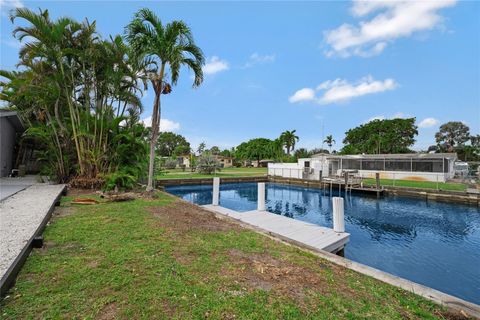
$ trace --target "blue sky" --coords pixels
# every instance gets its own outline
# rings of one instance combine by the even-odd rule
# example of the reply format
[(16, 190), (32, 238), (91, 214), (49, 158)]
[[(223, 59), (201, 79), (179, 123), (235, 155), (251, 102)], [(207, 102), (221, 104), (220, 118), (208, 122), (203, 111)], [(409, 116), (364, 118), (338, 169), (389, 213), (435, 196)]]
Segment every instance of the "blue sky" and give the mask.
[[(8, 10), (15, 6), (48, 9), (53, 17), (66, 16), (97, 21), (97, 29), (103, 37), (121, 33), (136, 11), (142, 7), (152, 8), (164, 22), (182, 19), (191, 26), (197, 43), (203, 50), (207, 60), (205, 80), (200, 88), (192, 89), (189, 71), (184, 70), (172, 94), (164, 97), (162, 107), (163, 126), (186, 136), (195, 147), (203, 140), (210, 146), (231, 147), (254, 137), (276, 138), (282, 131), (296, 129), (300, 139), (298, 147), (322, 147), (322, 136), (332, 133), (339, 149), (346, 130), (374, 118), (415, 117), (420, 128), (415, 149), (424, 149), (434, 143), (434, 135), (441, 123), (454, 120), (467, 122), (472, 133), (479, 134), (480, 128), (480, 3), (476, 1), (366, 2), (362, 1), (326, 2), (211, 2), (44, 1), (1, 0), (0, 68), (14, 70), (18, 57), (18, 45), (10, 34), (13, 27), (8, 18)], [(149, 90), (144, 96), (145, 112), (143, 118), (150, 117), (154, 94)]]

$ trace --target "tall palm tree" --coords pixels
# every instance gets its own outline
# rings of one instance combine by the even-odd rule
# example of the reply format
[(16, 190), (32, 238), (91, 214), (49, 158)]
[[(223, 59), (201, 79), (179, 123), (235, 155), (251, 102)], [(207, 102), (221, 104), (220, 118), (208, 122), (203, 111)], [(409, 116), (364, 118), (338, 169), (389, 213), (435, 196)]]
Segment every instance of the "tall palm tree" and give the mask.
[(331, 154), (331, 149), (333, 145), (334, 143), (335, 145), (335, 140), (334, 140), (332, 135), (328, 135), (323, 142), (327, 144), (329, 147), (329, 151)]
[(150, 9), (142, 8), (135, 14), (133, 19), (126, 28), (126, 37), (129, 42), (136, 53), (149, 64), (152, 69), (148, 74), (149, 79), (155, 92), (155, 96), (152, 117), (152, 135), (150, 143), (149, 166), (147, 192), (154, 190), (153, 181), (153, 175), (155, 154), (155, 149), (158, 137), (161, 114), (161, 94), (167, 94), (171, 92), (171, 84), (175, 85), (178, 80), (181, 66), (185, 66), (194, 72), (194, 78), (193, 87), (199, 86), (203, 81), (203, 77), (202, 66), (205, 60), (201, 49), (195, 44), (191, 30), (183, 21), (173, 21), (165, 25), (163, 25), (160, 19)]
[(280, 135), (280, 139), (285, 147), (288, 155), (289, 154), (290, 156), (290, 151), (293, 151), (295, 147), (296, 142), (299, 140), (299, 137), (295, 135), (296, 131), (296, 130), (289, 131), (287, 130)]

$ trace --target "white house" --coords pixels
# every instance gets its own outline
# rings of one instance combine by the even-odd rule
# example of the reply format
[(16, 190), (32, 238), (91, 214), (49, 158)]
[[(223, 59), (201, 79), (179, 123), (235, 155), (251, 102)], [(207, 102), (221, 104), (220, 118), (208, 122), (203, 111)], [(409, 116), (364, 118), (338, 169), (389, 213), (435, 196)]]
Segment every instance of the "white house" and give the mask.
[(456, 153), (441, 153), (435, 154), (419, 153), (411, 154), (387, 154), (365, 155), (342, 155), (320, 154), (315, 155), (310, 158), (298, 159), (298, 163), (273, 163), (268, 165), (268, 175), (299, 179), (318, 180), (322, 177), (340, 176), (344, 171), (355, 172), (359, 177), (366, 178), (375, 178), (376, 173), (379, 173), (381, 179), (395, 179), (444, 182), (454, 177), (455, 173), (454, 165), (457, 158)]

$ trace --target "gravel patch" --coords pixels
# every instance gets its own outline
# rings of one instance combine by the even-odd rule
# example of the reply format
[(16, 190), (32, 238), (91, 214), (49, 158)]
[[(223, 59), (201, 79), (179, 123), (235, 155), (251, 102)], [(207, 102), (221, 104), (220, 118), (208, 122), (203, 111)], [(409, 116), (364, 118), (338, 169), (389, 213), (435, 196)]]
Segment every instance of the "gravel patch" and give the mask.
[(11, 265), (27, 244), (41, 224), (55, 200), (64, 188), (64, 185), (35, 184), (19, 192), (0, 202), (0, 280), (4, 277), (6, 272)]

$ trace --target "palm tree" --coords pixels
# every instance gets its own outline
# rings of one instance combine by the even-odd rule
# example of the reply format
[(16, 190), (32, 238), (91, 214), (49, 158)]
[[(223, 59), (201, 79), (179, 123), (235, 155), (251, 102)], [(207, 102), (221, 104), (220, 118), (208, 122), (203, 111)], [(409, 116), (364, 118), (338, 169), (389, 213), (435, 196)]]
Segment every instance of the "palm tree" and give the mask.
[[(143, 8), (138, 11), (131, 22), (126, 28), (126, 37), (135, 52), (153, 68), (148, 74), (149, 79), (155, 92), (155, 96), (152, 117), (152, 135), (150, 143), (149, 168), (147, 191), (153, 191), (153, 175), (156, 143), (158, 138), (160, 120), (161, 116), (160, 98), (162, 93), (167, 94), (171, 92), (171, 84), (175, 85), (178, 80), (181, 66), (186, 66), (194, 72), (194, 79), (193, 86), (196, 87), (202, 83), (203, 79), (202, 66), (205, 60), (201, 49), (195, 44), (191, 30), (183, 21), (172, 21), (164, 26), (156, 14), (147, 8)], [(167, 75), (169, 69), (171, 75)]]
[(331, 149), (333, 145), (334, 143), (335, 145), (335, 140), (334, 140), (332, 135), (328, 135), (323, 142), (327, 144), (329, 147), (329, 151), (331, 154)]
[(288, 155), (289, 154), (290, 156), (290, 151), (293, 151), (295, 147), (296, 142), (299, 140), (299, 137), (295, 135), (296, 130), (289, 131), (287, 130), (280, 135), (280, 139), (285, 147)]

